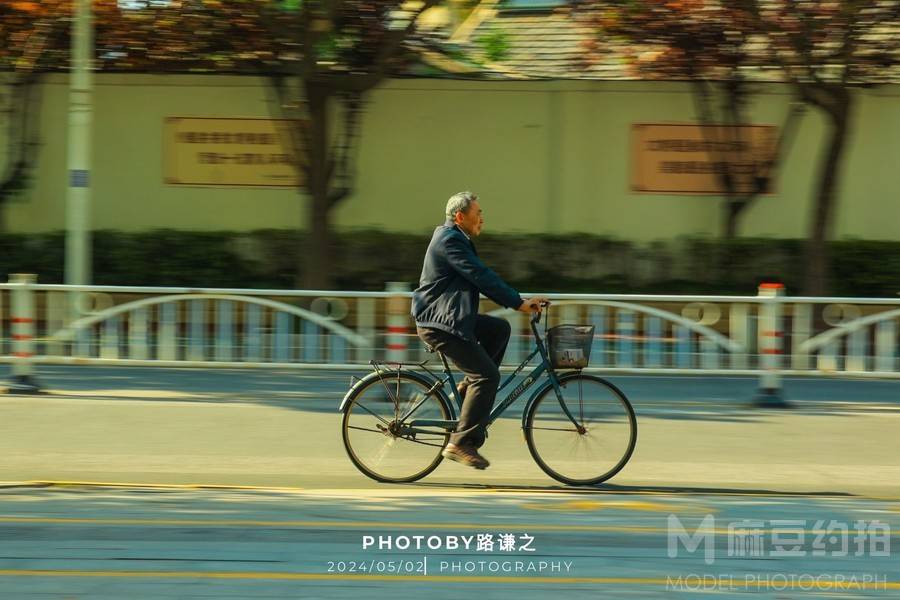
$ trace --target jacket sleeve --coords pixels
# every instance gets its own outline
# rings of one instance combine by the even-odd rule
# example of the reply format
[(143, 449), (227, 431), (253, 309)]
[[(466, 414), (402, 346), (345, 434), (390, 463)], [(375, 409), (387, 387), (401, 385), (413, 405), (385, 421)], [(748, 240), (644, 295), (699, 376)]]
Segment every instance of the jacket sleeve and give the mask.
[(473, 284), (483, 294), (501, 306), (516, 309), (522, 304), (523, 300), (517, 291), (507, 284), (493, 271), (486, 266), (459, 236), (452, 235), (447, 237), (444, 246), (444, 254), (451, 267), (458, 273)]

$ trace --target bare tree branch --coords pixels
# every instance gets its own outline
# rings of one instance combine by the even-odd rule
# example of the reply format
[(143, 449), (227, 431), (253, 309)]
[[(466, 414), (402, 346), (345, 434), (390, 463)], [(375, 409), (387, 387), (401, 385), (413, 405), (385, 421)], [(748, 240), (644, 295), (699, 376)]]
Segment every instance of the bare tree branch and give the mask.
[(310, 176), (310, 166), (306, 157), (306, 150), (311, 144), (311, 136), (309, 131), (308, 120), (296, 109), (290, 108), (298, 102), (290, 93), (286, 79), (283, 75), (274, 74), (269, 77), (271, 88), (275, 91), (277, 108), (282, 118), (290, 120), (283, 129), (287, 131), (292, 147), (292, 163), (303, 181), (308, 181)]

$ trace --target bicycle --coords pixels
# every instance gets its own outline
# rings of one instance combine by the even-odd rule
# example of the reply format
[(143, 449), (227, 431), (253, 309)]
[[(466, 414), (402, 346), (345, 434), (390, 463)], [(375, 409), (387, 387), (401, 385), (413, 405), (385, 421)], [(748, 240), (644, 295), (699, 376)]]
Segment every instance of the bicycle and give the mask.
[[(489, 416), (488, 427), (544, 374), (547, 379), (529, 398), (522, 412), (522, 426), (528, 448), (537, 465), (549, 476), (567, 485), (596, 485), (616, 475), (629, 460), (636, 444), (637, 426), (634, 410), (625, 395), (613, 384), (599, 377), (581, 372), (587, 364), (593, 339), (593, 326), (561, 325), (548, 329), (549, 314), (545, 319), (543, 339), (538, 330), (542, 313), (534, 313), (529, 321), (536, 345), (530, 354), (498, 388), (498, 393), (510, 384), (537, 355), (541, 361), (501, 402), (496, 402)], [(462, 401), (446, 357), (439, 351), (444, 373), (439, 376), (426, 367), (427, 361), (416, 363), (389, 363), (397, 369), (384, 368), (385, 364), (371, 360), (373, 372), (354, 383), (341, 402), (343, 442), (350, 460), (365, 475), (380, 482), (401, 483), (417, 481), (434, 471), (443, 459), (441, 454), (457, 424), (457, 409), (461, 409)], [(444, 389), (449, 382), (455, 402), (451, 403)]]

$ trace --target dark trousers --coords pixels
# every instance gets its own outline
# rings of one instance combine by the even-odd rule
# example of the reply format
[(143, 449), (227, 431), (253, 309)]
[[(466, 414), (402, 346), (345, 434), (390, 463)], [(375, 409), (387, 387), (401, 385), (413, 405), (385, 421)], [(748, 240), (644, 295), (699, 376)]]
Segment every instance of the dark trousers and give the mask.
[(483, 444), (486, 436), (485, 429), (500, 381), (499, 366), (507, 347), (512, 329), (506, 320), (485, 315), (477, 315), (475, 330), (476, 344), (441, 330), (425, 328), (417, 328), (418, 336), (430, 346), (443, 353), (465, 376), (466, 391), (456, 432), (450, 436), (450, 442), (459, 445), (470, 445), (477, 448)]

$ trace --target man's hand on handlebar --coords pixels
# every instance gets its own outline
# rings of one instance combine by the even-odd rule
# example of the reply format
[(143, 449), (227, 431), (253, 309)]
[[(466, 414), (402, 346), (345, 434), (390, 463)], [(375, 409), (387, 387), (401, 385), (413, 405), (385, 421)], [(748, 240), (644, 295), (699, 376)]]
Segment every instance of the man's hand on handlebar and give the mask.
[(549, 298), (542, 296), (538, 296), (529, 299), (525, 299), (517, 310), (523, 312), (529, 313), (533, 312), (540, 313), (542, 309), (550, 305), (550, 301)]

